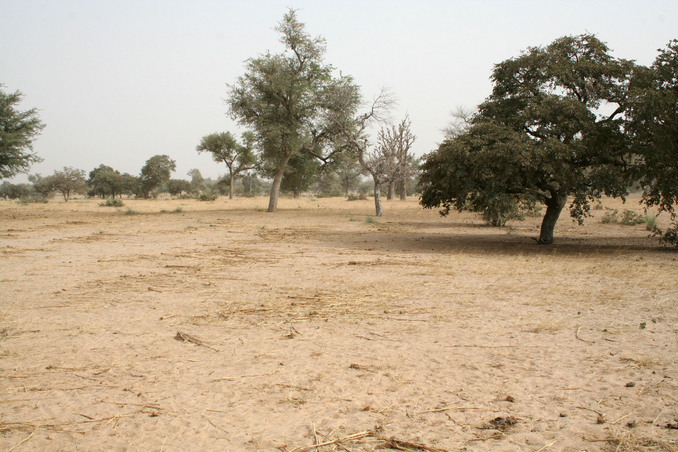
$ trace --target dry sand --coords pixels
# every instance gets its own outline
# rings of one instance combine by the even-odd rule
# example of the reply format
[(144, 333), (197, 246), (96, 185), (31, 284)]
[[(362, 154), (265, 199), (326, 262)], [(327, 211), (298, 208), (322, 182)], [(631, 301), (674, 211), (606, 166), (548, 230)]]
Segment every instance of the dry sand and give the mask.
[[(455, 214), (445, 218), (419, 207), (416, 200), (385, 202), (385, 217), (374, 219), (372, 202), (335, 199), (282, 199), (279, 213), (265, 214), (266, 199), (221, 199), (211, 203), (183, 200), (127, 201), (123, 209), (100, 207), (94, 199), (23, 206), (0, 201), (0, 448), (7, 450), (67, 450), (172, 451), (195, 450), (365, 451), (378, 449), (421, 450), (579, 451), (678, 450), (678, 252), (659, 246), (643, 227), (601, 223), (602, 209), (581, 228), (564, 213), (556, 230), (556, 246), (536, 246), (539, 219), (531, 218), (502, 229), (486, 227), (474, 214)], [(623, 205), (607, 199), (605, 205), (641, 211), (635, 198)]]

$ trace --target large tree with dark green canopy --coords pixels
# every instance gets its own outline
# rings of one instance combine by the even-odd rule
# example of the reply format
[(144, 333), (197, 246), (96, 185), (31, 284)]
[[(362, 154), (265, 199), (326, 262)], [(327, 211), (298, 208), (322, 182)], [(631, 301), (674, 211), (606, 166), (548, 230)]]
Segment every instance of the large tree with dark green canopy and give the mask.
[(628, 113), (629, 120), (628, 131), (631, 136), (634, 155), (634, 172), (644, 190), (643, 201), (647, 207), (657, 206), (660, 212), (668, 212), (673, 223), (667, 231), (659, 231), (665, 241), (678, 245), (678, 223), (675, 207), (678, 202), (678, 40), (671, 40), (665, 49), (661, 49), (651, 68), (639, 67), (633, 78)]
[(17, 105), (21, 102), (23, 96), (21, 92), (5, 93), (0, 83), (0, 178), (8, 178), (29, 170), (30, 165), (42, 160), (32, 151), (33, 140), (44, 127), (38, 116), (37, 109), (22, 111), (17, 109)]
[(625, 196), (628, 183), (625, 173), (628, 161), (628, 141), (625, 134), (623, 117), (633, 63), (613, 57), (605, 44), (591, 34), (559, 38), (548, 46), (530, 48), (518, 57), (510, 59), (496, 65), (492, 74), (493, 90), (489, 98), (480, 106), (468, 130), (442, 143), (437, 150), (426, 156), (422, 176), (422, 204), (426, 207), (443, 207), (443, 213), (449, 212), (450, 208), (478, 210), (482, 207), (540, 202), (546, 206), (538, 244), (552, 244), (555, 224), (570, 197), (570, 215), (580, 222), (589, 214), (589, 202), (603, 195)]
[(350, 76), (334, 75), (334, 68), (323, 61), (325, 50), (325, 40), (319, 37), (313, 38), (305, 31), (304, 23), (299, 22), (295, 10), (290, 10), (276, 28), (286, 49), (281, 55), (269, 53), (247, 61), (246, 72), (231, 86), (227, 101), (232, 117), (255, 132), (265, 165), (272, 167), (273, 181), (268, 208), (269, 212), (276, 211), (281, 182), (291, 158), (303, 152), (308, 153), (326, 162), (331, 156), (333, 148), (329, 145), (341, 131), (338, 125), (346, 122), (345, 118), (352, 117), (355, 113), (360, 101), (359, 89)]
[(150, 192), (170, 180), (171, 173), (176, 169), (176, 162), (166, 155), (155, 155), (147, 160), (141, 171), (138, 188), (141, 195), (147, 200), (150, 196)]

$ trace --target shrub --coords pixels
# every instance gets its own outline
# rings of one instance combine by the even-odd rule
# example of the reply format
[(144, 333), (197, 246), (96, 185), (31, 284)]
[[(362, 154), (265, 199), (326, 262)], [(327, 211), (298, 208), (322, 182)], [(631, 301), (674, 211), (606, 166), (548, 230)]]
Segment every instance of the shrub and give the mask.
[(100, 203), (99, 202), (99, 206), (112, 207), (120, 207), (124, 206), (124, 204), (122, 200), (118, 198), (109, 198), (104, 201)]
[(618, 217), (618, 211), (619, 210), (615, 209), (606, 208), (606, 211), (601, 220), (603, 224), (617, 223), (619, 222)]
[(217, 199), (218, 195), (213, 193), (201, 193), (198, 198), (199, 201), (213, 201)]
[(19, 198), (17, 202), (20, 204), (25, 205), (33, 203), (41, 203), (45, 204), (49, 202), (48, 201), (47, 198), (42, 197), (30, 196), (23, 196)]
[(357, 195), (353, 194), (349, 194), (347, 197), (347, 200), (350, 201), (363, 200), (367, 200), (367, 196), (364, 194), (362, 193)]
[(653, 215), (649, 214), (644, 217), (644, 222), (648, 231), (654, 231), (657, 227), (657, 222), (656, 215)]
[(645, 223), (645, 218), (638, 214), (630, 210), (627, 209), (623, 211), (620, 221), (621, 224), (630, 226), (637, 225)]

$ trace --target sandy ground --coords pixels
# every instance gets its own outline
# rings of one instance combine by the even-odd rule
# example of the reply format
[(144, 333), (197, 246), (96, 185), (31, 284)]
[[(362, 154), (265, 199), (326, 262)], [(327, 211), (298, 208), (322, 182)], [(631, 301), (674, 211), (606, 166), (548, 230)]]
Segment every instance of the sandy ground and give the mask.
[[(438, 450), (559, 451), (678, 450), (678, 251), (661, 247), (643, 227), (601, 223), (602, 209), (581, 228), (564, 213), (556, 230), (556, 246), (536, 246), (539, 219), (531, 218), (502, 229), (486, 227), (474, 214), (454, 214), (446, 218), (419, 207), (416, 200), (386, 202), (384, 218), (374, 219), (372, 202), (337, 199), (282, 199), (279, 213), (265, 214), (267, 199), (220, 200), (209, 203), (186, 200), (127, 201), (123, 208), (100, 207), (95, 199), (24, 206), (0, 201), (0, 447), (6, 450), (223, 451), (254, 450), (307, 451)], [(641, 211), (633, 199), (624, 206), (610, 199), (604, 205)]]

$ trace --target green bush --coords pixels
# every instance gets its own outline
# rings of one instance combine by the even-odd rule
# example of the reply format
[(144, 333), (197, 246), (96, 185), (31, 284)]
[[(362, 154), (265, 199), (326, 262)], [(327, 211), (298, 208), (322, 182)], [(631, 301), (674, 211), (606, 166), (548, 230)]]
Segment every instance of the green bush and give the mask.
[(367, 200), (367, 196), (366, 195), (361, 193), (361, 194), (356, 195), (354, 194), (350, 194), (347, 196), (347, 200), (350, 201), (363, 200)]
[(199, 201), (213, 201), (217, 199), (218, 195), (213, 193), (201, 193), (198, 198)]
[(29, 196), (23, 196), (19, 198), (17, 202), (20, 204), (25, 205), (33, 203), (41, 203), (45, 204), (49, 202), (47, 199), (43, 197)]
[(623, 211), (620, 221), (621, 224), (630, 226), (637, 225), (645, 223), (645, 218), (638, 214), (628, 209)]
[(99, 202), (99, 206), (110, 207), (120, 207), (124, 206), (124, 204), (122, 200), (118, 198), (109, 198), (104, 201), (100, 203)]
[(605, 224), (617, 223), (619, 222), (618, 215), (618, 211), (619, 210), (615, 209), (606, 208), (606, 211), (601, 220), (602, 223)]

